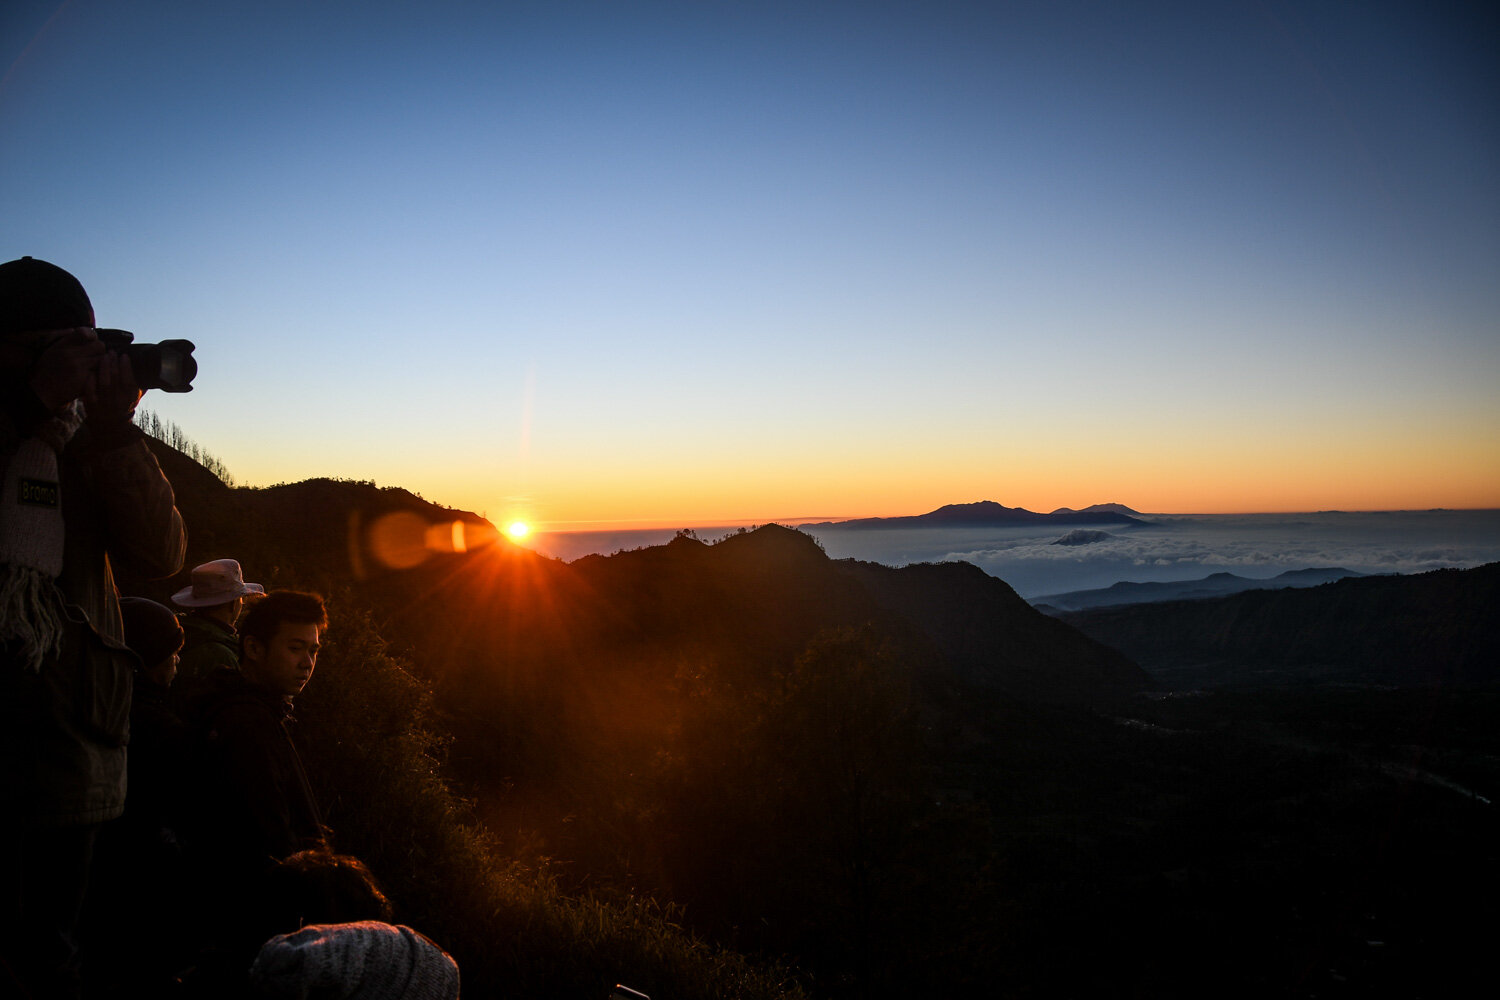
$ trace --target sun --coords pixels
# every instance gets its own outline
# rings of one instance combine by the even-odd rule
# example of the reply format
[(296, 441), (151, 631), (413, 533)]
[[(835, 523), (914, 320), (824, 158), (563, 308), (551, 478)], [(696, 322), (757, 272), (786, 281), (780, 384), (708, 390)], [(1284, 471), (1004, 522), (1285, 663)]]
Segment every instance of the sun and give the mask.
[(512, 540), (518, 541), (523, 539), (529, 535), (531, 530), (528, 524), (521, 521), (514, 521), (507, 526), (506, 532)]

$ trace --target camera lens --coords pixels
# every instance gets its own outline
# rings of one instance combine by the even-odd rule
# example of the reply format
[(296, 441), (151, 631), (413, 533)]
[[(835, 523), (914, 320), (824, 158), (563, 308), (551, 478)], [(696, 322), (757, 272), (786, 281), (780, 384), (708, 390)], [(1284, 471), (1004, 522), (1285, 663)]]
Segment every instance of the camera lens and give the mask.
[(197, 365), (192, 353), (195, 345), (190, 341), (178, 339), (164, 341), (160, 344), (132, 344), (134, 335), (128, 331), (100, 327), (95, 333), (110, 351), (125, 354), (130, 360), (133, 374), (138, 387), (143, 390), (158, 389), (168, 392), (187, 392), (192, 390), (191, 382), (197, 372)]

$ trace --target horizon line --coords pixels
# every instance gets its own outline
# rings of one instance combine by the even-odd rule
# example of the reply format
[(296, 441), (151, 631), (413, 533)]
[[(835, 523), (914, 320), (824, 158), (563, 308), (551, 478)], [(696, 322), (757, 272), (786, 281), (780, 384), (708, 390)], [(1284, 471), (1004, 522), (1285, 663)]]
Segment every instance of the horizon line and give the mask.
[[(921, 514), (826, 516), (758, 519), (736, 518), (672, 521), (656, 518), (538, 521), (532, 524), (532, 534), (563, 534), (620, 531), (691, 531), (763, 526), (773, 524), (798, 527), (813, 524), (908, 518), (923, 515)], [(1500, 510), (1500, 506), (1457, 507), (1434, 506), (1429, 507), (1371, 508), (1343, 508), (1210, 511), (1132, 511), (1143, 517), (1218, 517), (1288, 515), (1435, 513), (1479, 513)], [(1043, 514), (1064, 510), (1078, 511), (1080, 508), (1054, 508), (1053, 511), (1028, 511)], [(581, 527), (549, 527), (553, 525), (577, 525)], [(1025, 506), (1011, 509), (1028, 510)]]

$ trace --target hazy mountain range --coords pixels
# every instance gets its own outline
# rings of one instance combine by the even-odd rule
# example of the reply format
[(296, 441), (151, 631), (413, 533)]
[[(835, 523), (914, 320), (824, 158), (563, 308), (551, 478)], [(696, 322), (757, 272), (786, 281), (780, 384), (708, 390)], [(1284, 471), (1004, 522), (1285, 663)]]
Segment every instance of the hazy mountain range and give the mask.
[(1162, 582), (1118, 582), (1109, 587), (1040, 596), (1030, 600), (1031, 605), (1049, 613), (1110, 606), (1162, 601), (1187, 600), (1225, 596), (1250, 590), (1312, 587), (1342, 579), (1364, 575), (1349, 570), (1334, 568), (1311, 568), (1287, 571), (1268, 579), (1247, 578), (1226, 572), (1215, 573), (1199, 579)]
[(803, 525), (812, 528), (880, 529), (926, 527), (947, 528), (997, 527), (1044, 524), (1069, 525), (1091, 524), (1136, 525), (1150, 523), (1141, 519), (1136, 511), (1118, 503), (1098, 504), (1079, 510), (1064, 507), (1048, 513), (1033, 512), (1024, 508), (1010, 508), (993, 501), (980, 501), (972, 503), (946, 505), (924, 514), (907, 516), (862, 518)]
[(1256, 589), (1225, 597), (1098, 607), (1057, 613), (1060, 619), (1133, 658), (1163, 687), (1337, 683), (1437, 687), (1495, 684), (1500, 676), (1500, 562), (1466, 570), (1440, 570), (1415, 575), (1348, 578), (1306, 589)]

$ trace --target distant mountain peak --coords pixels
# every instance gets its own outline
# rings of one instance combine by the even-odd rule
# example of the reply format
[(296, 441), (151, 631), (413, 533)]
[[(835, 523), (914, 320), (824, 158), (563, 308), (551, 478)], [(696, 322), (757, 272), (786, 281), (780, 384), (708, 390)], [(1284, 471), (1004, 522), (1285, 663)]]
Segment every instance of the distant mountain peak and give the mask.
[(739, 555), (758, 561), (775, 560), (783, 562), (827, 561), (826, 554), (816, 539), (798, 529), (772, 523), (752, 529), (744, 529), (731, 534), (714, 544), (713, 548), (731, 556)]
[(947, 527), (999, 527), (1030, 524), (1089, 524), (1138, 525), (1147, 523), (1133, 516), (1134, 512), (1120, 505), (1111, 504), (1095, 505), (1081, 511), (1064, 508), (1048, 513), (1033, 512), (1025, 508), (1011, 508), (994, 501), (983, 500), (976, 502), (946, 505), (922, 515), (865, 518), (821, 523), (802, 527), (877, 528)]
[(982, 500), (968, 503), (954, 504), (947, 504), (931, 512), (927, 516), (942, 514), (974, 514), (979, 515), (1011, 512), (1024, 509), (1007, 507), (997, 502), (988, 500)]
[(1140, 512), (1120, 503), (1104, 503), (1091, 505), (1080, 510), (1067, 507), (1058, 508), (1051, 513), (1055, 514), (1102, 513), (1112, 513), (1130, 516), (1140, 516)]
[(1108, 503), (1096, 504), (1084, 509), (1084, 512), (1110, 512), (1124, 514), (1130, 516), (1139, 516), (1140, 512), (1131, 508), (1126, 505), (1114, 502)]

